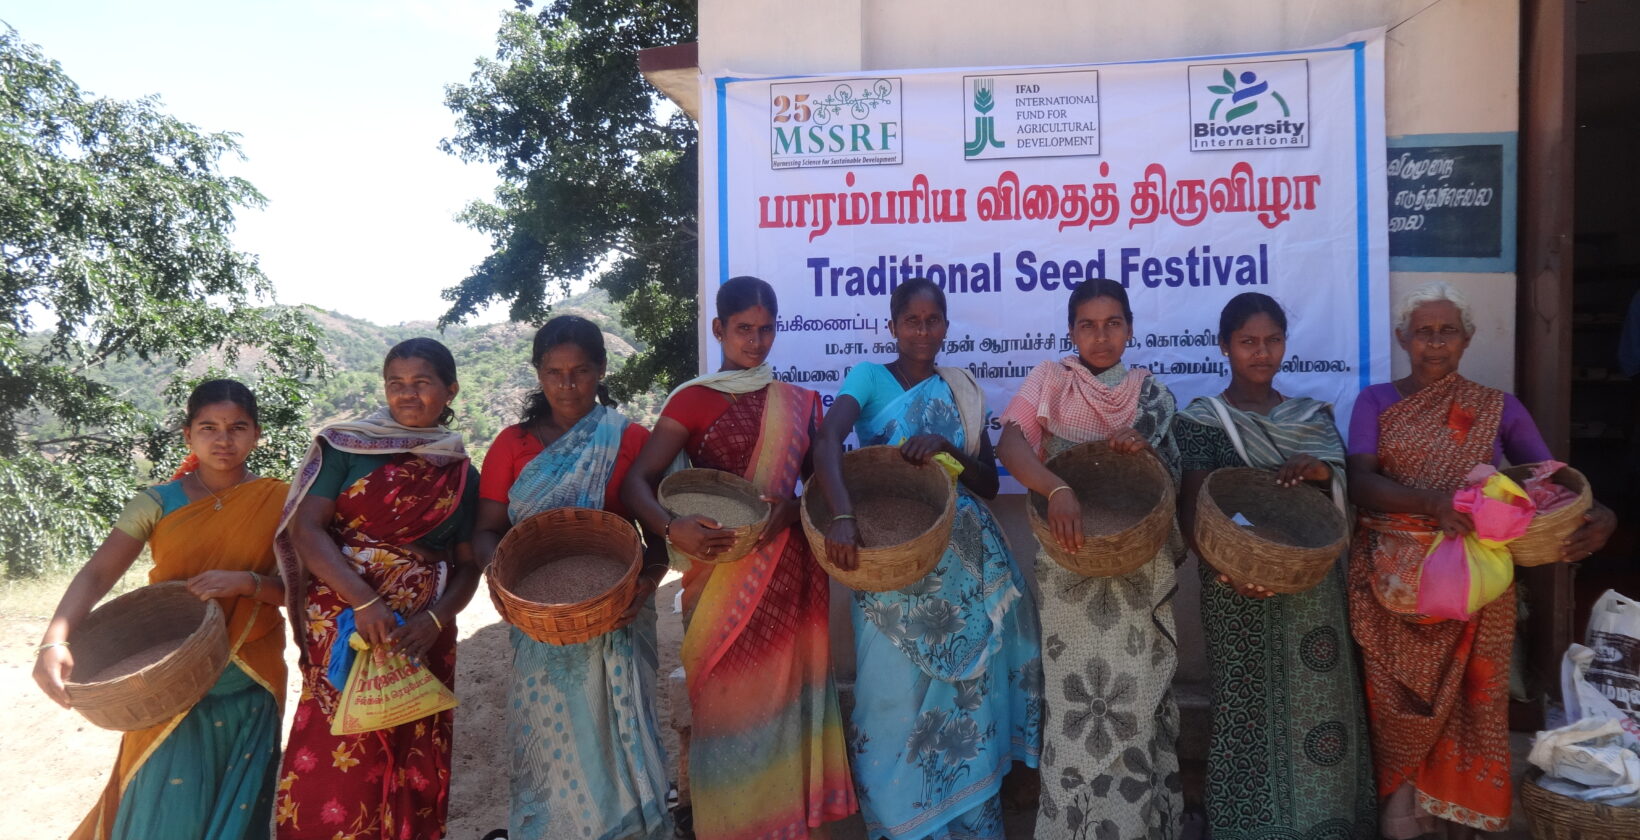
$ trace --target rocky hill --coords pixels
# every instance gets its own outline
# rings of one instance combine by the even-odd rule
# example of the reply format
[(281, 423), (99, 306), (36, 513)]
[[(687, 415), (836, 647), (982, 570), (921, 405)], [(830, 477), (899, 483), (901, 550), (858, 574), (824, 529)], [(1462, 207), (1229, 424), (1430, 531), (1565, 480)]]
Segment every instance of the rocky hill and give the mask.
[[(312, 309), (308, 312), (324, 333), (321, 348), (334, 367), (332, 375), (318, 385), (311, 423), (315, 429), (330, 421), (366, 414), (383, 403), (381, 365), (386, 351), (398, 342), (416, 336), (434, 337), (450, 348), (456, 360), (462, 390), (453, 406), (457, 416), (453, 427), (462, 432), (477, 459), (501, 430), (517, 420), (525, 396), (537, 383), (528, 361), (534, 326), (512, 323), (449, 327), (441, 333), (431, 320), (384, 326), (338, 313)], [(619, 322), (618, 311), (603, 291), (593, 290), (554, 305), (554, 314), (580, 314), (603, 328), (612, 373), (636, 351), (634, 336)], [(127, 361), (106, 365), (100, 376), (147, 410), (164, 411), (160, 394), (169, 372), (156, 365)], [(623, 412), (646, 425), (653, 424), (663, 393), (646, 394), (621, 406)], [(240, 360), (247, 370), (254, 358)]]

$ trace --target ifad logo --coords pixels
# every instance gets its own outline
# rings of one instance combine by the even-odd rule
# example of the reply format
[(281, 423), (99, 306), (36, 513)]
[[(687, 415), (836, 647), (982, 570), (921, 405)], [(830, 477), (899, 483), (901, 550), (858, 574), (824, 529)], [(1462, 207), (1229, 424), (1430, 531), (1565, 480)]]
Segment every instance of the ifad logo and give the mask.
[(1190, 146), (1192, 151), (1308, 147), (1310, 139), (1308, 63), (1303, 59), (1251, 63), (1195, 65), (1189, 67), (1191, 129)]
[(902, 106), (900, 78), (864, 78), (774, 83), (769, 86), (772, 169), (844, 166), (892, 165), (902, 163)]
[(963, 155), (965, 160), (1093, 155), (1100, 154), (1100, 106), (1098, 69), (1065, 69), (1048, 72), (1000, 74), (964, 77), (964, 130)]

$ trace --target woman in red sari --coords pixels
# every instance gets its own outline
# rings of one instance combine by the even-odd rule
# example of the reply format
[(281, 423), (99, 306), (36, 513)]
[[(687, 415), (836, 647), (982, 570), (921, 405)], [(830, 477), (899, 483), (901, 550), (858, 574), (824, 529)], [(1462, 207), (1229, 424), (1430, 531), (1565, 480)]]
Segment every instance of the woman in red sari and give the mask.
[(688, 382), (673, 393), (623, 485), (623, 500), (648, 528), (684, 556), (708, 558), (731, 545), (734, 535), (703, 516), (674, 517), (657, 500), (655, 486), (680, 451), (697, 466), (719, 469), (748, 478), (774, 506), (771, 520), (755, 552), (728, 564), (692, 563), (683, 578), (686, 628), (682, 654), (693, 718), (688, 759), (695, 834), (703, 840), (798, 837), (820, 833), (822, 825), (857, 811), (829, 658), (827, 577), (814, 561), (797, 525), (796, 481), (808, 471), (810, 445), (822, 414), (816, 393), (775, 380), (766, 361), (775, 337), (776, 298), (768, 284), (754, 277), (736, 277), (720, 286), (712, 329), (724, 352), (720, 372)]
[(329, 734), (340, 694), (327, 675), (331, 652), (348, 620), (371, 646), (397, 649), (421, 661), (442, 683), (454, 690), (457, 613), (472, 599), (480, 577), (469, 545), (479, 480), (466, 455), (461, 436), (442, 425), (453, 415), (448, 406), (459, 390), (453, 357), (441, 343), (420, 337), (394, 346), (383, 365), (388, 407), (358, 422), (333, 424), (320, 432), (294, 479), (276, 542), (301, 655), (302, 693), (283, 760), (275, 812), (276, 836), (282, 840), (347, 838), (351, 840), (437, 840), (445, 835), (453, 714), (450, 710), (392, 728), (342, 736)]
[[(1350, 623), (1362, 651), (1374, 761), (1382, 813), (1380, 829), (1386, 838), (1412, 838), (1444, 828), (1447, 837), (1473, 837), (1508, 827), (1512, 794), (1507, 723), (1507, 689), (1516, 610), (1513, 587), (1465, 622), (1426, 618), (1416, 613), (1418, 576), (1424, 554), (1440, 531), (1454, 538), (1474, 529), (1468, 516), (1453, 509), (1453, 495), (1476, 465), (1546, 461), (1551, 455), (1526, 410), (1512, 395), (1471, 382), (1456, 372), (1475, 331), (1464, 299), (1449, 284), (1437, 283), (1412, 292), (1398, 308), (1397, 337), (1412, 363), (1410, 376), (1364, 389), (1353, 409), (1347, 460), (1351, 500), (1361, 508), (1349, 569)], [(1565, 545), (1565, 561), (1581, 560), (1602, 547), (1615, 525), (1615, 516), (1598, 504)]]

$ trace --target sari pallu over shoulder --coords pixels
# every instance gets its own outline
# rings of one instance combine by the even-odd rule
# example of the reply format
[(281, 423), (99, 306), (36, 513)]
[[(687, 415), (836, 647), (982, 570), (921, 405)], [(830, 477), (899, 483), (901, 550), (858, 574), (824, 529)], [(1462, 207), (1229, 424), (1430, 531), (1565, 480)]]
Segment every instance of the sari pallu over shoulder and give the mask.
[[(575, 645), (557, 646), (534, 641), (515, 628), (508, 630), (513, 654), (507, 717), (511, 756), (511, 797), (508, 834), (517, 840), (621, 840), (667, 837), (671, 830), (664, 802), (667, 791), (666, 764), (654, 702), (658, 661), (653, 601), (628, 626)], [(509, 490), (509, 518), (515, 523), (546, 510), (564, 507), (602, 508), (629, 420), (615, 411), (599, 405), (525, 465)]]
[[(682, 653), (693, 713), (689, 764), (696, 832), (704, 840), (801, 836), (857, 810), (829, 660), (827, 580), (793, 526), (733, 564), (692, 564), (684, 576), (686, 629)], [(692, 382), (728, 394), (727, 408), (707, 426), (704, 445), (719, 458), (697, 457), (695, 463), (737, 471), (766, 494), (792, 495), (819, 415), (818, 394), (773, 380), (765, 367), (717, 374)]]
[[(1389, 406), (1380, 416), (1379, 459), (1381, 472), (1393, 481), (1418, 490), (1457, 491), (1471, 468), (1491, 461), (1503, 416), (1503, 392), (1474, 383), (1454, 373)], [(1408, 513), (1389, 513), (1361, 510), (1358, 521), (1360, 528), (1373, 532), (1369, 566), (1377, 599), (1387, 611), (1421, 622), (1416, 609), (1418, 580), (1423, 558), (1439, 529), (1433, 517)]]
[(436, 520), (424, 515), (411, 517), (419, 521), (405, 524), (403, 515), (357, 521), (358, 527), (350, 529), (353, 538), (364, 543), (398, 540), (397, 545), (407, 545), (427, 534), (458, 510), (467, 477), (468, 458), (461, 435), (444, 427), (416, 428), (403, 426), (393, 421), (389, 412), (382, 408), (363, 420), (333, 424), (319, 431), (297, 469), (276, 530), (274, 546), (286, 590), (287, 614), (293, 617), (292, 628), (300, 648), (304, 639), (297, 616), (306, 616), (307, 573), (298, 556), (288, 531), (292, 518), (319, 475), (324, 460), (321, 440), (337, 451), (370, 455), (405, 455), (421, 459), (441, 475), (438, 479), (448, 483), (453, 475), (455, 503), (447, 506)]
[[(1417, 580), (1423, 556), (1438, 527), (1431, 517), (1362, 510), (1352, 547), (1349, 580), (1351, 629), (1362, 652), (1378, 795), (1387, 806), (1382, 827), (1387, 836), (1415, 836), (1434, 827), (1419, 823), (1435, 816), (1488, 831), (1507, 828), (1512, 794), (1507, 729), (1508, 663), (1514, 628), (1515, 602), (1513, 587), (1466, 622), (1429, 620), (1416, 614)], [(1445, 491), (1456, 490), (1473, 467), (1492, 461), (1504, 404), (1502, 392), (1473, 383), (1454, 373), (1389, 406), (1379, 417), (1379, 462), (1383, 475), (1411, 488)]]
[[(1171, 688), (1179, 654), (1171, 601), (1175, 591), (1175, 563), (1184, 553), (1176, 523), (1159, 553), (1133, 573), (1118, 577), (1085, 577), (1064, 569), (1039, 550), (1036, 565), (1041, 596), (1042, 666), (1046, 704), (1041, 763), (1043, 782), (1035, 833), (1040, 840), (1078, 840), (1088, 836), (1143, 837), (1172, 840), (1180, 835), (1183, 801), (1176, 745), (1180, 717)], [(1165, 386), (1142, 370), (1119, 364), (1096, 375), (1071, 356), (1039, 364), (1009, 404), (1003, 420), (1016, 425), (1045, 460), (1080, 443), (1107, 439), (1120, 429), (1132, 428), (1143, 434), (1175, 482), (1179, 475), (1179, 453), (1172, 431), (1176, 402)]]
[[(285, 689), (282, 620), (277, 609), (248, 598), (219, 599), (225, 613), (231, 652), (229, 666), (210, 693), (195, 706), (162, 725), (124, 734), (114, 771), (104, 791), (72, 837), (76, 840), (134, 837), (197, 828), (214, 838), (265, 838), (278, 750), (278, 715)], [(194, 502), (161, 518), (148, 540), (154, 561), (148, 582), (183, 580), (210, 569), (273, 574), (271, 541), (286, 483), (265, 477), (233, 488), (221, 495), (222, 509), (214, 509), (215, 499)], [(214, 717), (210, 724), (197, 719), (204, 713)], [(148, 778), (158, 772), (167, 778)]]
[[(1342, 558), (1315, 587), (1300, 593), (1249, 599), (1217, 579), (1218, 571), (1198, 557), (1211, 703), (1206, 800), (1209, 831), (1222, 840), (1254, 840), (1275, 831), (1294, 837), (1376, 838), (1377, 816), (1363, 699), (1353, 647), (1338, 640), (1348, 627)], [(1344, 446), (1327, 403), (1305, 398), (1288, 398), (1266, 414), (1243, 411), (1216, 397), (1201, 397), (1181, 411), (1175, 429), (1187, 471), (1243, 466), (1274, 471), (1296, 454), (1308, 454), (1333, 468), (1333, 501), (1344, 509)]]
[[(384, 840), (442, 836), (446, 826), (453, 712), (447, 711), (387, 729), (337, 736), (328, 730), (341, 694), (327, 677), (330, 656), (339, 635), (336, 618), (352, 606), (319, 578), (306, 576), (286, 528), (318, 477), (324, 454), (320, 439), (339, 452), (390, 456), (387, 462), (340, 491), (328, 533), (352, 569), (400, 616), (411, 616), (437, 600), (445, 585), (445, 564), (425, 557), (408, 547), (459, 514), (469, 468), (460, 435), (443, 428), (415, 429), (399, 426), (383, 411), (361, 422), (327, 427), (316, 439), (299, 470), (285, 508), (277, 546), (287, 585), (287, 600), (300, 618), (293, 622), (302, 653), (303, 693), (294, 716), (279, 781), (275, 819), (280, 840), (305, 840), (343, 835)], [(428, 672), (454, 691), (456, 626), (448, 622), (421, 659)]]
[[(999, 840), (1002, 836), (1001, 783), (1015, 761), (1037, 767), (1041, 750), (1042, 680), (1039, 628), (1035, 602), (1013, 560), (1005, 536), (985, 503), (959, 484), (951, 543), (928, 576), (897, 592), (853, 592), (851, 608), (857, 664), (855, 703), (849, 717), (848, 742), (868, 834), (899, 840)], [(861, 445), (896, 445), (917, 434), (937, 433), (969, 454), (977, 454), (984, 421), (984, 403), (971, 378), (946, 376), (947, 369), (890, 398), (879, 390), (855, 427)]]

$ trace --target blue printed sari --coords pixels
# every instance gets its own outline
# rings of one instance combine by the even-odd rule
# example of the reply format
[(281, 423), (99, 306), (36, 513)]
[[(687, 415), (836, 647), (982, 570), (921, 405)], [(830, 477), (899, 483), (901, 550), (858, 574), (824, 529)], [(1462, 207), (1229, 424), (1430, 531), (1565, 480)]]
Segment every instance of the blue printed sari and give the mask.
[[(654, 703), (657, 686), (656, 614), (651, 601), (631, 625), (577, 645), (557, 646), (537, 642), (512, 627), (513, 675), (509, 691), (508, 734), (513, 747), (509, 836), (515, 840), (621, 840), (664, 837), (671, 832), (664, 804), (667, 792), (666, 765)], [(600, 405), (525, 466), (509, 491), (509, 518), (515, 523), (544, 510), (570, 506), (601, 509), (628, 419)]]
[[(855, 592), (851, 608), (857, 653), (856, 702), (850, 718), (848, 741), (861, 805), (870, 836), (904, 840), (928, 838), (1002, 838), (1000, 785), (1014, 760), (1036, 766), (1041, 742), (1042, 691), (1038, 617), (1031, 593), (989, 508), (960, 484), (951, 544), (931, 574), (900, 592)], [(897, 395), (880, 391), (864, 401), (856, 432), (862, 445), (899, 443), (916, 434), (935, 433), (972, 452), (953, 390), (941, 376), (934, 376)], [(974, 413), (984, 416), (975, 391)]]

